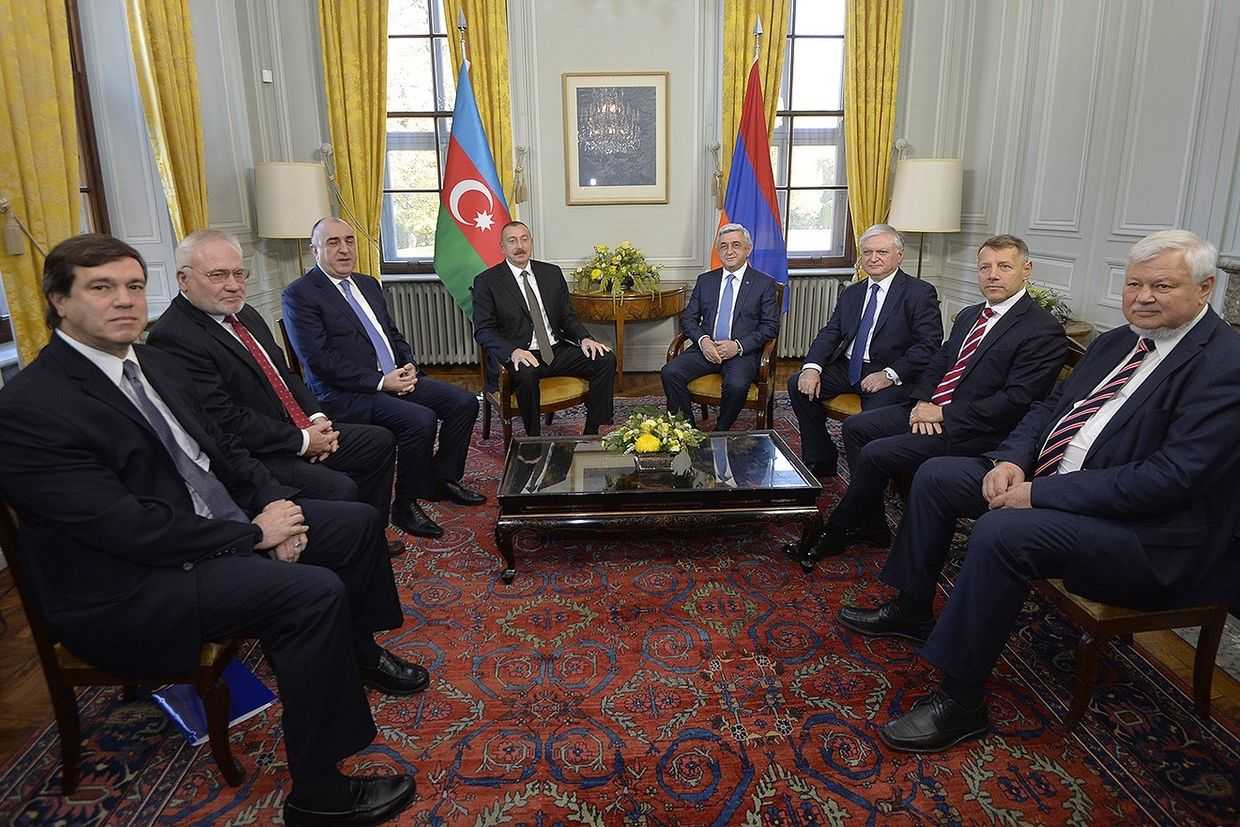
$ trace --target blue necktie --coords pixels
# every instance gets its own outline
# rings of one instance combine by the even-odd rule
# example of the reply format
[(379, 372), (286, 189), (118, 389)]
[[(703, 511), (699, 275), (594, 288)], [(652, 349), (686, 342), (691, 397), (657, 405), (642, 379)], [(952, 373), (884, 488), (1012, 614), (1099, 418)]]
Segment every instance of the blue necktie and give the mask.
[(379, 367), (384, 374), (394, 371), (396, 366), (387, 343), (358, 303), (352, 292), (350, 282), (343, 279), (340, 283), (344, 296), (362, 325), (377, 355)]
[(723, 341), (731, 338), (730, 333), (732, 318), (734, 296), (733, 291), (733, 282), (735, 278), (735, 274), (728, 273), (727, 282), (721, 294), (718, 313), (713, 336), (716, 341)]
[(849, 382), (854, 386), (858, 385), (862, 377), (862, 372), (867, 341), (875, 319), (877, 304), (877, 298), (880, 288), (880, 284), (873, 284), (871, 288), (870, 297), (863, 313), (858, 331), (853, 343), (853, 348), (849, 363)]

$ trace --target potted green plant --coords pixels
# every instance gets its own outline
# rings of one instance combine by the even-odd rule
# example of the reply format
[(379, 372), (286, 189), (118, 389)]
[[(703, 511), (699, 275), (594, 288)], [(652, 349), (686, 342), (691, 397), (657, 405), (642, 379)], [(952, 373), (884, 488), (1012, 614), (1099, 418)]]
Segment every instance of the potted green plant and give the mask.
[(1053, 289), (1030, 282), (1026, 285), (1026, 290), (1030, 298), (1050, 313), (1056, 320), (1065, 325), (1072, 320), (1071, 309), (1063, 296)]
[(623, 241), (613, 249), (604, 244), (595, 245), (592, 259), (571, 272), (573, 288), (576, 292), (584, 294), (620, 296), (627, 292), (645, 293), (654, 296), (659, 293), (661, 265), (653, 265), (647, 262), (642, 252), (627, 241)]

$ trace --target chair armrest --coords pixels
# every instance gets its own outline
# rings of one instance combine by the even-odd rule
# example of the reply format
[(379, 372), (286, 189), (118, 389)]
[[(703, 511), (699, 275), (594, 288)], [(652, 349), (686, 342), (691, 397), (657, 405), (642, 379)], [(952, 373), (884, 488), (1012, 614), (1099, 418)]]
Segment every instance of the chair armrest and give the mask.
[(669, 346), (666, 356), (666, 362), (670, 362), (685, 349), (686, 343), (688, 343), (688, 339), (683, 332), (678, 330)]
[(756, 378), (756, 382), (766, 382), (772, 374), (772, 367), (774, 363), (777, 338), (768, 341), (764, 344), (760, 359), (758, 372)]

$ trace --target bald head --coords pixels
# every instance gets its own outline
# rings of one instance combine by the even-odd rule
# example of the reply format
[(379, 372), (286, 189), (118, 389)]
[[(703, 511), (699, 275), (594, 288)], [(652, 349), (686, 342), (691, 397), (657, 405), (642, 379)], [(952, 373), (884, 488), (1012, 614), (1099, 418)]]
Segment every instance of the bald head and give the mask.
[(332, 217), (326, 217), (317, 222), (312, 229), (311, 246), (316, 263), (326, 274), (339, 278), (345, 278), (351, 275), (356, 265), (356, 241), (353, 229), (346, 221)]

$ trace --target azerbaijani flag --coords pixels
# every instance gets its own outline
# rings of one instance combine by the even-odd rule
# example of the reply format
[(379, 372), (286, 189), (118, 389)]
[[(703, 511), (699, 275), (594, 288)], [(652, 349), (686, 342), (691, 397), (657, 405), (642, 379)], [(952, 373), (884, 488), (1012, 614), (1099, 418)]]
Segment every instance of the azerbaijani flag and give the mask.
[(466, 314), (472, 316), (472, 303), (470, 289), (477, 274), (504, 259), (500, 244), (500, 230), (511, 218), (486, 135), (478, 111), (469, 74), (470, 63), (466, 59), (460, 69), (449, 145), (447, 153), (435, 238), (434, 267), (443, 284)]
[[(754, 240), (750, 260), (754, 267), (786, 285), (788, 279), (787, 252), (772, 173), (764, 104), (758, 65), (755, 60), (748, 77), (742, 113), (719, 226), (729, 223), (740, 223), (749, 230)], [(718, 268), (721, 264), (716, 249), (712, 256), (712, 266)], [(787, 309), (790, 296), (785, 291), (783, 311)]]

